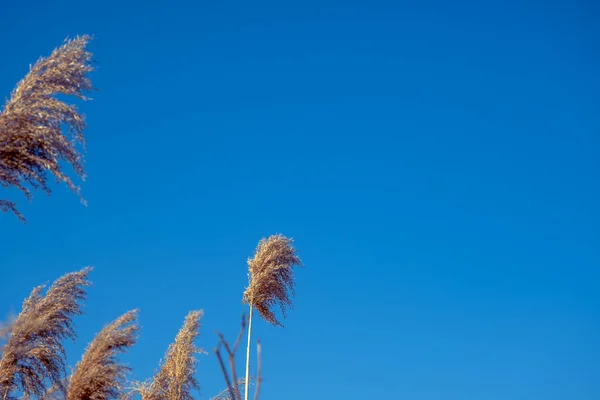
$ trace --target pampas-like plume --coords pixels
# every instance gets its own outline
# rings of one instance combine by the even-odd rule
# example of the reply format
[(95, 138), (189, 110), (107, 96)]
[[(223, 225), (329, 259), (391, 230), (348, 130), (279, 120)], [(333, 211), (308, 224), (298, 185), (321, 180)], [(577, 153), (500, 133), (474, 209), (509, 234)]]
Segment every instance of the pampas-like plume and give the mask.
[(170, 345), (165, 357), (158, 372), (153, 378), (149, 385), (143, 386), (138, 390), (143, 400), (193, 400), (192, 393), (193, 390), (199, 390), (199, 385), (194, 375), (196, 370), (197, 361), (193, 354), (205, 352), (194, 344), (194, 343), (199, 334), (200, 320), (204, 311), (199, 311), (192, 311), (187, 315), (183, 326), (176, 337), (175, 342)]
[[(290, 295), (294, 295), (294, 279), (293, 266), (302, 267), (302, 263), (295, 250), (292, 246), (293, 240), (281, 235), (274, 235), (260, 241), (255, 252), (254, 258), (248, 259), (249, 273), (249, 284), (243, 295), (243, 302), (250, 305), (248, 332), (248, 339), (246, 359), (246, 372), (245, 381), (249, 382), (249, 368), (253, 309), (255, 308), (264, 320), (276, 326), (282, 326), (273, 311), (273, 306), (278, 305), (284, 317), (286, 316), (286, 307), (292, 307), (293, 305)], [(248, 385), (246, 385), (244, 399), (248, 400)]]
[(124, 352), (135, 344), (136, 336), (139, 328), (135, 322), (138, 310), (133, 310), (123, 315), (102, 329), (87, 348), (81, 360), (77, 365), (70, 379), (66, 400), (106, 400), (117, 397), (120, 393), (129, 368), (119, 363), (116, 358), (118, 353)]
[[(82, 156), (75, 147), (79, 143), (85, 145), (83, 133), (86, 126), (83, 116), (79, 113), (74, 105), (69, 105), (55, 98), (57, 94), (69, 95), (86, 100), (85, 93), (93, 89), (87, 74), (93, 70), (91, 63), (91, 54), (84, 49), (90, 36), (81, 36), (71, 40), (66, 40), (62, 46), (54, 50), (49, 57), (39, 59), (30, 69), (29, 73), (18, 83), (0, 116), (0, 186), (13, 187), (23, 192), (27, 199), (31, 199), (31, 193), (26, 184), (50, 194), (47, 178), (47, 170), (59, 181), (64, 183), (80, 197), (79, 189), (63, 171), (59, 161), (66, 161), (81, 179), (85, 178)], [(24, 222), (24, 218), (18, 210), (14, 202), (0, 199), (0, 210), (13, 213)], [(68, 135), (63, 133), (63, 126), (67, 127)]]
[(290, 294), (294, 295), (294, 279), (293, 266), (301, 267), (302, 263), (295, 250), (292, 246), (293, 240), (281, 235), (274, 235), (260, 241), (253, 258), (248, 259), (249, 273), (249, 284), (243, 295), (243, 302), (256, 309), (264, 320), (276, 326), (282, 326), (273, 311), (273, 306), (278, 305), (285, 318), (286, 312), (286, 307), (293, 307)]
[(45, 393), (46, 382), (63, 387), (62, 379), (65, 372), (65, 352), (61, 341), (66, 338), (75, 338), (72, 317), (81, 314), (80, 302), (85, 301), (86, 293), (84, 287), (89, 285), (87, 277), (91, 269), (86, 268), (81, 271), (67, 274), (55, 281), (44, 297), (43, 293), (44, 286), (36, 287), (24, 302), (20, 313), (14, 322), (0, 361), (0, 398), (4, 400), (13, 399), (10, 394), (17, 389), (22, 393), (24, 398), (40, 397)]

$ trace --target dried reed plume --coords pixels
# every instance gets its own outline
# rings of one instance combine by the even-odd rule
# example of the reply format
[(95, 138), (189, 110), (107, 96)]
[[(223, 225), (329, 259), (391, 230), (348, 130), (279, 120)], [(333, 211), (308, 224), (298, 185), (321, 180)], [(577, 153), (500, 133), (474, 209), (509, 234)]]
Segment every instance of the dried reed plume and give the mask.
[[(71, 40), (66, 40), (62, 46), (55, 49), (49, 57), (39, 59), (30, 69), (29, 73), (18, 83), (0, 116), (0, 185), (7, 188), (11, 187), (18, 188), (29, 200), (33, 197), (27, 183), (34, 189), (40, 189), (47, 194), (51, 193), (47, 180), (47, 170), (60, 182), (64, 183), (81, 198), (79, 189), (63, 171), (60, 165), (60, 161), (66, 161), (81, 180), (85, 179), (82, 156), (75, 147), (78, 143), (85, 146), (83, 132), (86, 126), (83, 116), (79, 113), (74, 105), (69, 105), (55, 98), (56, 94), (71, 95), (86, 101), (85, 93), (93, 89), (87, 74), (93, 70), (91, 63), (91, 54), (84, 49), (90, 36), (81, 36)], [(24, 217), (18, 210), (14, 202), (0, 199), (0, 210), (13, 213), (24, 222)], [(67, 128), (67, 134), (63, 134), (63, 125)]]
[(197, 361), (193, 354), (205, 352), (201, 349), (196, 347), (194, 343), (199, 334), (200, 320), (204, 311), (199, 311), (192, 311), (187, 315), (183, 326), (176, 337), (175, 342), (170, 345), (160, 369), (148, 385), (142, 385), (136, 390), (140, 393), (143, 400), (193, 400), (191, 392), (200, 388), (195, 376)]
[(264, 320), (276, 326), (282, 326), (273, 312), (273, 306), (278, 305), (285, 318), (286, 312), (286, 307), (293, 307), (290, 294), (294, 295), (294, 279), (293, 266), (301, 267), (302, 263), (292, 245), (293, 240), (281, 235), (274, 235), (260, 241), (255, 252), (254, 258), (248, 259), (249, 273), (249, 284), (243, 295), (243, 302), (256, 309)]
[[(284, 317), (286, 316), (286, 307), (292, 307), (293, 305), (290, 295), (294, 295), (294, 279), (293, 266), (302, 267), (302, 263), (295, 250), (292, 246), (293, 240), (281, 235), (274, 235), (260, 241), (255, 252), (254, 258), (248, 259), (249, 273), (249, 284), (243, 295), (243, 302), (250, 305), (248, 332), (248, 339), (246, 359), (246, 383), (249, 379), (249, 368), (253, 309), (255, 308), (264, 320), (276, 326), (282, 326), (273, 312), (273, 306), (278, 305)], [(248, 400), (248, 388), (246, 384), (244, 400)]]
[(87, 277), (91, 269), (86, 268), (81, 271), (67, 274), (55, 281), (44, 297), (42, 293), (44, 286), (37, 286), (24, 302), (20, 313), (12, 325), (10, 334), (0, 360), (0, 396), (3, 400), (12, 399), (11, 393), (16, 390), (20, 391), (25, 398), (44, 396), (46, 383), (63, 387), (62, 377), (65, 373), (65, 352), (61, 341), (66, 338), (74, 339), (76, 335), (73, 326), (72, 317), (82, 313), (80, 303), (87, 297), (84, 287), (89, 285)]
[(119, 363), (116, 358), (118, 353), (122, 353), (134, 345), (139, 328), (135, 322), (137, 315), (137, 309), (123, 315), (102, 329), (87, 348), (81, 360), (77, 365), (70, 379), (66, 400), (107, 400), (111, 398), (117, 398), (121, 392), (129, 368)]

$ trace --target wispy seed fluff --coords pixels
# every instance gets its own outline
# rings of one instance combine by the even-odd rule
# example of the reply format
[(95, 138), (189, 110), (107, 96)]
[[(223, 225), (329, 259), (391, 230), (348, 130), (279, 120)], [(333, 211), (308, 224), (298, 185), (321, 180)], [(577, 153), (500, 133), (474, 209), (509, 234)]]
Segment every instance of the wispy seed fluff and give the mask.
[(286, 308), (294, 307), (291, 298), (295, 293), (293, 266), (303, 267), (302, 263), (295, 250), (292, 246), (293, 240), (282, 235), (278, 234), (261, 240), (256, 249), (254, 257), (248, 259), (249, 275), (249, 284), (243, 295), (243, 302), (255, 308), (264, 320), (276, 326), (283, 326), (273, 312), (274, 306), (279, 306), (285, 319), (286, 313)]

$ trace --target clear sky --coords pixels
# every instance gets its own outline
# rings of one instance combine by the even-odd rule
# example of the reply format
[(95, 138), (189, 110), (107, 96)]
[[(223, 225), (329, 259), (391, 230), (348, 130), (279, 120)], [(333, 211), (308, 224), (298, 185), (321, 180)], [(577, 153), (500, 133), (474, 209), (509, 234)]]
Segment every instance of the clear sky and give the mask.
[(200, 358), (198, 374), (205, 400), (225, 386), (213, 353), (217, 328), (232, 338), (237, 334), (247, 271), (246, 262), (260, 238), (277, 232), (293, 237), (306, 268), (298, 271), (296, 303), (282, 330), (257, 321), (255, 331), (264, 346), (263, 400), (337, 399), (486, 400), (588, 400), (600, 398), (600, 220), (599, 205), (600, 7), (595, 1), (327, 1), (148, 1), (3, 0), (0, 15), (0, 93), (4, 98), (39, 56), (46, 55), (68, 35), (95, 34), (89, 47), (99, 65), (92, 81), (100, 89), (82, 109), (88, 118), (87, 181), (82, 185), (88, 208), (62, 186), (49, 199), (38, 192), (32, 204), (19, 203), (30, 223), (23, 225), (10, 215), (0, 215), (0, 310), (18, 309), (32, 287), (89, 264), (95, 266), (85, 316), (76, 319), (80, 339), (68, 347), (71, 365), (101, 326), (132, 308), (140, 308), (141, 338), (125, 359), (140, 380), (151, 375), (190, 309), (205, 309), (199, 344), (212, 352)]

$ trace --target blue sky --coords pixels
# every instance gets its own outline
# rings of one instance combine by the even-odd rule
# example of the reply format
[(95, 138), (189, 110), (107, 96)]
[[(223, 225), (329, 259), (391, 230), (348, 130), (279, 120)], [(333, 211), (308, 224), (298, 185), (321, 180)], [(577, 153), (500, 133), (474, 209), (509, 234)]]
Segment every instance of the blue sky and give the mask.
[[(205, 309), (200, 345), (212, 351), (217, 328), (232, 338), (237, 335), (247, 260), (261, 237), (279, 232), (292, 237), (307, 268), (298, 271), (296, 305), (280, 330), (258, 321), (254, 329), (264, 346), (263, 400), (333, 399), (492, 400), (591, 400), (600, 397), (600, 232), (599, 193), (600, 69), (599, 5), (591, 1), (386, 2), (378, 1), (197, 2), (189, 1), (7, 1), (1, 6), (0, 29), (3, 57), (0, 67), (0, 92), (5, 97), (38, 56), (46, 55), (66, 37), (86, 33), (96, 35), (89, 47), (99, 65), (92, 82), (100, 89), (82, 108), (88, 119), (87, 181), (82, 185), (88, 208), (62, 186), (49, 198), (37, 193), (32, 204), (19, 203), (30, 223), (23, 225), (10, 215), (0, 215), (1, 309), (18, 308), (33, 286), (88, 265), (95, 266), (85, 316), (76, 319), (80, 339), (68, 347), (71, 365), (101, 326), (130, 309), (140, 308), (141, 338), (125, 359), (140, 380), (150, 377), (189, 309)], [(208, 399), (224, 386), (213, 352), (200, 359), (201, 398)]]

